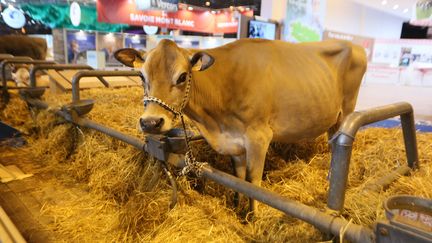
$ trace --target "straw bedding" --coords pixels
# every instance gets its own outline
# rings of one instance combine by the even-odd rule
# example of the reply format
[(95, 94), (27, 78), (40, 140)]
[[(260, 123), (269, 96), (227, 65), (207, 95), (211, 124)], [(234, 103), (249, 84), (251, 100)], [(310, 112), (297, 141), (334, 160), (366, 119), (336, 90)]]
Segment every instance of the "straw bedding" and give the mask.
[[(261, 204), (253, 222), (245, 222), (244, 216), (245, 199), (238, 208), (234, 207), (232, 191), (210, 181), (189, 177), (178, 177), (179, 200), (174, 209), (169, 210), (171, 190), (158, 162), (128, 145), (94, 131), (73, 126), (52, 115), (49, 111), (30, 111), (22, 101), (13, 95), (10, 105), (0, 113), (0, 118), (21, 129), (28, 136), (29, 146), (24, 149), (44, 165), (42, 170), (56, 172), (59, 184), (73, 183), (85, 187), (87, 192), (79, 197), (74, 197), (61, 203), (47, 202), (41, 211), (44, 215), (56, 219), (47, 226), (59, 233), (59, 239), (87, 242), (100, 241), (111, 241), (133, 242), (139, 241), (164, 242), (312, 242), (322, 240), (322, 234), (309, 225)], [(384, 191), (373, 193), (364, 190), (365, 185), (406, 161), (401, 129), (368, 128), (359, 132), (355, 141), (350, 170), (348, 190), (346, 196), (344, 217), (352, 219), (354, 223), (372, 226), (374, 221), (383, 217), (382, 202), (389, 195), (408, 194), (432, 198), (432, 134), (417, 133), (421, 168), (410, 176), (401, 178)], [(262, 186), (287, 197), (318, 208), (325, 208), (328, 186), (327, 178), (330, 158), (325, 135), (311, 141), (305, 141), (294, 145), (272, 144), (268, 152)], [(133, 136), (142, 137), (136, 128), (136, 121), (142, 111), (142, 90), (138, 88), (84, 90), (81, 97), (95, 99), (96, 103), (88, 118)], [(215, 167), (231, 173), (229, 158), (216, 154), (205, 142), (195, 142), (194, 147), (198, 159), (207, 161)], [(45, 99), (54, 108), (70, 101), (70, 94), (60, 95), (45, 94)], [(171, 168), (175, 175), (177, 169)]]

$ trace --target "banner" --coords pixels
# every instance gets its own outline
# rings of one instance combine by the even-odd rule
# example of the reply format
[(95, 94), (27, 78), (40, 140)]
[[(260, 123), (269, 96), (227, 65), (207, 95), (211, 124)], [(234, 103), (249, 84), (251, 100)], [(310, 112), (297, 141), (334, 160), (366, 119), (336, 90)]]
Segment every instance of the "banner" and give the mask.
[[(123, 0), (98, 0), (97, 3), (98, 22), (116, 23), (120, 23), (140, 26), (145, 25), (150, 25), (173, 29), (178, 29), (188, 31), (212, 33), (236, 33), (238, 24), (237, 18), (234, 16), (234, 12), (228, 11), (223, 11), (214, 14), (209, 11), (198, 11), (180, 10), (176, 12), (152, 11), (143, 11), (138, 9), (135, 1)], [(253, 11), (242, 12), (249, 16), (253, 16)]]
[(114, 56), (114, 52), (119, 49), (123, 48), (123, 38), (122, 34), (114, 33), (106, 33), (104, 34), (99, 32), (96, 39), (98, 52), (99, 51), (100, 51), (104, 53), (106, 65), (110, 65), (114, 64), (115, 65), (120, 64), (116, 59)]
[(89, 50), (96, 50), (96, 37), (94, 33), (88, 33), (81, 31), (77, 32), (67, 32), (66, 38), (67, 46), (67, 64), (86, 64), (87, 60), (86, 53)]
[(432, 0), (418, 0), (415, 6), (415, 14), (414, 18), (410, 21), (410, 24), (421, 26), (432, 26)]
[(177, 11), (178, 9), (178, 0), (135, 0), (136, 5), (138, 10), (156, 10), (173, 11)]

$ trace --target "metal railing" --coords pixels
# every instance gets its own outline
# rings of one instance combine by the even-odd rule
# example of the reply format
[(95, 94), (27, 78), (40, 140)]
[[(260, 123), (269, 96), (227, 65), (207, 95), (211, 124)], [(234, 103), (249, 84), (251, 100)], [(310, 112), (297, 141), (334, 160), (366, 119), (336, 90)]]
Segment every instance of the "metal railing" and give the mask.
[(55, 62), (51, 61), (34, 60), (29, 57), (15, 57), (11, 58), (7, 58), (2, 61), (1, 60), (0, 67), (2, 82), (2, 92), (3, 102), (6, 104), (9, 100), (9, 96), (7, 84), (6, 70), (6, 66), (12, 64), (55, 64)]
[[(82, 64), (43, 64), (39, 65), (35, 65), (30, 71), (30, 87), (36, 87), (36, 74), (38, 71), (49, 70), (63, 71), (64, 70), (94, 70), (94, 68), (88, 65)], [(97, 77), (106, 87), (109, 83), (102, 77)], [(73, 80), (69, 81), (72, 86)]]
[(401, 121), (408, 166), (403, 166), (397, 169), (380, 180), (373, 186), (368, 189), (378, 190), (391, 183), (401, 175), (407, 174), (410, 170), (418, 167), (418, 158), (417, 145), (415, 131), (415, 126), (412, 107), (409, 103), (403, 102), (393, 104), (360, 111), (354, 112), (347, 116), (343, 122), (339, 130), (331, 140), (332, 148), (332, 154), (330, 176), (330, 187), (328, 197), (328, 208), (332, 210), (339, 211), (343, 209), (347, 184), (352, 148), (356, 133), (362, 126), (397, 116), (401, 116)]
[[(81, 71), (76, 74), (75, 75), (72, 80), (72, 101), (75, 102), (80, 100), (79, 85), (80, 80), (85, 77), (95, 77), (99, 78), (106, 77), (112, 77), (131, 76), (135, 76), (142, 77), (142, 75), (140, 71), (111, 71), (99, 70), (96, 70), (92, 71)], [(107, 88), (109, 86), (108, 82), (100, 80)]]

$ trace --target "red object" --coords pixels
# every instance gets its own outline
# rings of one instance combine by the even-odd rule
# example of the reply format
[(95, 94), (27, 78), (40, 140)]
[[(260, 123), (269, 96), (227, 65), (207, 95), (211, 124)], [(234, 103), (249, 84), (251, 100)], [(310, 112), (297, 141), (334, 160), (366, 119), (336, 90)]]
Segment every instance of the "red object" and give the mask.
[[(135, 1), (125, 0), (97, 0), (97, 7), (98, 21), (110, 23), (136, 25), (140, 26), (145, 25), (150, 25), (174, 29), (178, 29), (188, 31), (212, 33), (237, 33), (238, 22), (232, 11), (223, 11), (213, 14), (209, 11), (198, 11), (180, 10), (176, 12), (152, 11), (145, 11), (137, 10), (135, 3)], [(253, 16), (253, 11), (246, 11), (242, 13), (248, 16)]]

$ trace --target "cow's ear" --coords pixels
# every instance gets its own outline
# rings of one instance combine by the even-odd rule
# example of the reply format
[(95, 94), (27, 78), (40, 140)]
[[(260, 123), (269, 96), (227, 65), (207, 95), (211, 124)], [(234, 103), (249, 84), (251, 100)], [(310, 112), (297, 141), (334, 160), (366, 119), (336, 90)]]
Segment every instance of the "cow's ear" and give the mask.
[(203, 71), (212, 66), (214, 62), (214, 58), (207, 53), (205, 52), (196, 52), (192, 57), (190, 61), (192, 68), (192, 70), (197, 71)]
[(139, 68), (144, 64), (144, 60), (143, 57), (145, 53), (141, 51), (135, 50), (137, 49), (128, 48), (124, 48), (116, 51), (115, 50), (114, 56), (118, 61), (125, 65), (130, 67)]

